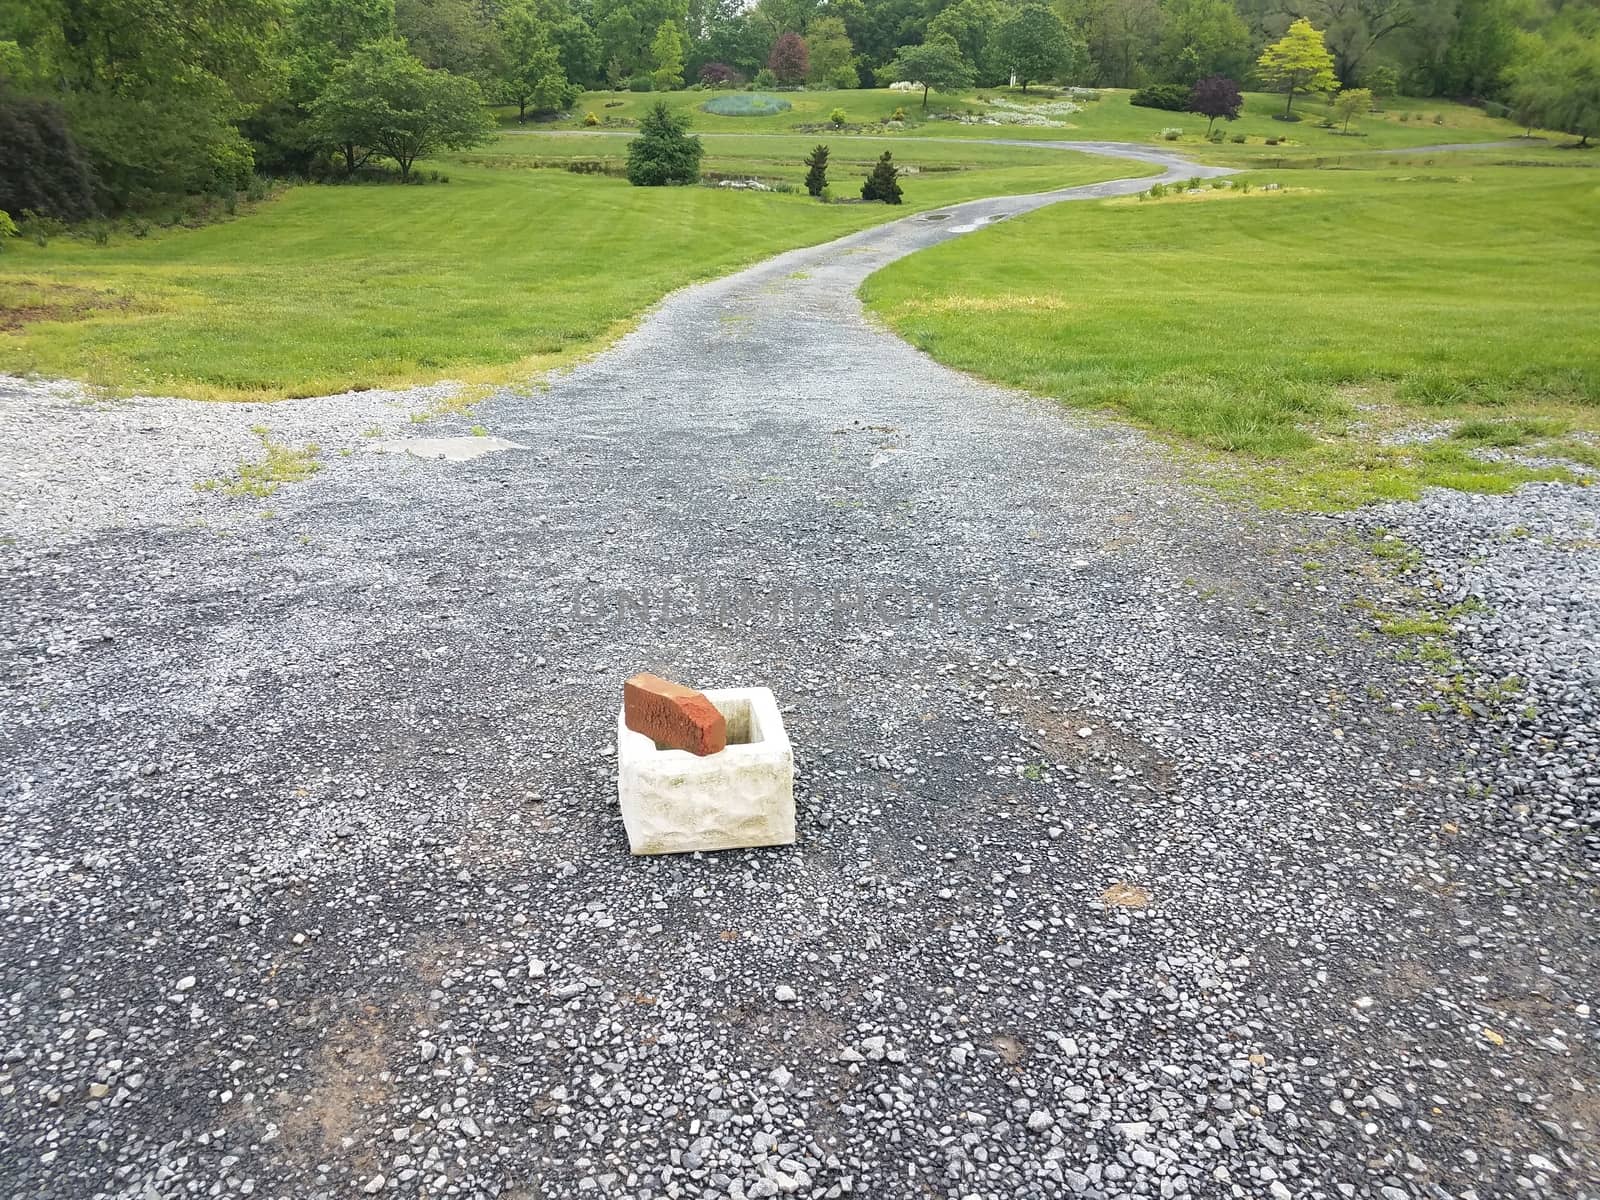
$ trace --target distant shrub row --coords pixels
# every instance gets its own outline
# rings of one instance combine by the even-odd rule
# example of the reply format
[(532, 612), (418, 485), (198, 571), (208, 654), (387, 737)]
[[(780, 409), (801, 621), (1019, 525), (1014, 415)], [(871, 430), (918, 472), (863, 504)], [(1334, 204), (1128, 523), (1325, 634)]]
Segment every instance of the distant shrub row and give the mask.
[(1185, 85), (1168, 83), (1152, 85), (1135, 91), (1129, 98), (1130, 105), (1177, 112), (1186, 111), (1190, 104), (1191, 88)]

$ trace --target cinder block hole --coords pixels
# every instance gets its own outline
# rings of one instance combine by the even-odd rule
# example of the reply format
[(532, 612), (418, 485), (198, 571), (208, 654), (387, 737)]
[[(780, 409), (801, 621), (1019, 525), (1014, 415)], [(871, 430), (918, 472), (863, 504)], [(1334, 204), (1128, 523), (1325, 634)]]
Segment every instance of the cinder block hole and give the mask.
[[(752, 704), (745, 697), (722, 700), (712, 700), (713, 704), (725, 718), (727, 730), (726, 745), (731, 746), (759, 743), (765, 740)], [(667, 750), (666, 745), (656, 742), (656, 750)]]

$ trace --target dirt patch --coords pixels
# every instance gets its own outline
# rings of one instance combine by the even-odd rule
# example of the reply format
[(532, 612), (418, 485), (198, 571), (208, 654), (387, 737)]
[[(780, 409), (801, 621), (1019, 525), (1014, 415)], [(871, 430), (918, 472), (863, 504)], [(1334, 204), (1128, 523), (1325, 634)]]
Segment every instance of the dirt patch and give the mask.
[(1036, 704), (1019, 709), (1024, 740), (1039, 746), (1051, 760), (1112, 782), (1134, 782), (1158, 794), (1170, 794), (1176, 787), (1176, 773), (1170, 761), (1134, 735), (1107, 722), (1103, 717), (1081, 710), (1054, 711)]
[(311, 1059), (309, 1086), (279, 1096), (284, 1113), (281, 1126), (285, 1137), (305, 1145), (318, 1145), (328, 1150), (340, 1150), (347, 1139), (370, 1143), (365, 1126), (368, 1112), (381, 1118), (393, 1091), (393, 1078), (390, 1070), (392, 1034), (387, 1020), (379, 1006), (368, 1004), (337, 1020), (329, 1029)]
[(18, 332), (30, 324), (82, 320), (102, 312), (129, 312), (134, 306), (131, 297), (118, 295), (114, 293), (60, 284), (29, 281), (0, 281), (0, 332)]
[(1101, 899), (1105, 905), (1110, 906), (1138, 909), (1144, 908), (1149, 904), (1150, 894), (1148, 890), (1138, 885), (1120, 881), (1113, 884), (1102, 893)]

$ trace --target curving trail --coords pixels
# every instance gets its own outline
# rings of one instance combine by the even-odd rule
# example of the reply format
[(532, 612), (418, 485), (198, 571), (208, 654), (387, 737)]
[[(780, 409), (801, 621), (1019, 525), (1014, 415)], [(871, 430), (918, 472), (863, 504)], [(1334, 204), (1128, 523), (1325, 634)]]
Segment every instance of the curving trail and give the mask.
[[(799, 251), (668, 298), (616, 346), (532, 396), (503, 393), (429, 433), (478, 424), (522, 447), (456, 463), (368, 453), (359, 428), (402, 415), (383, 395), (231, 408), (152, 401), (90, 409), (47, 387), (0, 386), (0, 787), (0, 993), (6, 1103), (0, 1106), (0, 1190), (19, 1195), (491, 1196), (806, 1197), (1479, 1196), (1593, 1194), (1592, 1102), (1593, 1058), (1569, 1000), (1592, 994), (1586, 895), (1557, 855), (1439, 830), (1465, 818), (1456, 776), (1464, 735), (1418, 716), (1430, 682), (1373, 643), (1351, 601), (1383, 587), (1330, 523), (1241, 511), (1186, 486), (1170, 455), (1137, 433), (948, 371), (862, 319), (855, 286), (891, 259), (1040, 205), (1142, 191), (1150, 177), (952, 206)], [(622, 678), (640, 668), (710, 684), (769, 683), (779, 694), (799, 757), (800, 845), (786, 850), (632, 861), (615, 814), (609, 734)], [(321, 439), (325, 469), (260, 506), (194, 493), (192, 480), (240, 453), (263, 418), (286, 440)], [(1223, 173), (1145, 147), (1056, 143), (1162, 166), (1164, 179)]]

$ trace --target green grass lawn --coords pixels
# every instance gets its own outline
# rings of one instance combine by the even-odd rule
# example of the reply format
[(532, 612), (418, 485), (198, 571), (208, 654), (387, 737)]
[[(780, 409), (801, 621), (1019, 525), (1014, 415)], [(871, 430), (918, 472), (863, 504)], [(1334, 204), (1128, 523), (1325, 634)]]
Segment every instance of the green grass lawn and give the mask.
[[(0, 258), (0, 371), (71, 377), (111, 388), (214, 398), (275, 398), (452, 378), (483, 382), (523, 379), (598, 347), (661, 296), (679, 286), (719, 275), (783, 250), (824, 240), (921, 209), (982, 195), (1056, 187), (1130, 174), (1127, 164), (1085, 156), (1024, 150), (1010, 154), (985, 150), (958, 169), (908, 178), (906, 206), (822, 205), (802, 195), (757, 194), (704, 188), (639, 189), (613, 178), (446, 163), (449, 184), (297, 187), (229, 222), (137, 238), (121, 232), (103, 247), (86, 238), (54, 238), (44, 248), (13, 238)], [(781, 153), (762, 143), (759, 167), (773, 173), (791, 148), (796, 152), (779, 173), (796, 181), (807, 139), (786, 139)], [(843, 155), (834, 176), (842, 193), (859, 188), (859, 156)]]
[[(880, 89), (865, 90), (818, 90), (771, 92), (790, 103), (790, 109), (769, 115), (720, 116), (703, 110), (704, 103), (716, 97), (739, 95), (731, 91), (683, 91), (658, 93), (592, 92), (582, 96), (566, 119), (541, 126), (547, 128), (582, 128), (585, 116), (592, 111), (598, 119), (636, 120), (660, 100), (686, 117), (694, 130), (725, 129), (738, 132), (792, 132), (797, 124), (826, 125), (834, 109), (843, 108), (850, 124), (867, 124), (889, 120), (899, 108), (911, 122), (922, 120), (921, 96)], [(964, 96), (930, 94), (929, 113), (959, 108), (966, 102)], [(515, 108), (498, 110), (502, 124), (517, 128)], [(520, 127), (530, 129), (542, 128), (539, 123), (530, 122)]]
[[(1600, 171), (1495, 166), (1475, 155), (1461, 165), (1394, 167), (1376, 160), (1363, 170), (1253, 172), (1251, 193), (1206, 191), (1205, 196), (1063, 205), (1004, 223), (892, 264), (865, 283), (863, 299), (899, 333), (947, 364), (1083, 406), (1118, 413), (1244, 469), (1230, 477), (1270, 504), (1329, 507), (1415, 495), (1424, 483), (1499, 491), (1525, 478), (1563, 473), (1478, 457), (1481, 447), (1546, 449), (1600, 467), (1600, 346)], [(1412, 446), (1393, 436), (1400, 428), (1445, 425), (1443, 440)]]
[[(794, 134), (797, 126), (824, 124), (833, 108), (843, 108), (852, 127), (881, 122), (903, 107), (908, 120), (902, 129), (870, 131), (900, 141), (922, 137), (958, 138), (1097, 139), (1166, 144), (1207, 161), (1234, 163), (1350, 156), (1423, 145), (1505, 139), (1523, 134), (1524, 129), (1471, 107), (1442, 101), (1389, 100), (1382, 111), (1353, 122), (1348, 133), (1320, 127), (1330, 110), (1324, 99), (1298, 98), (1293, 111), (1304, 119), (1291, 123), (1277, 119), (1285, 104), (1281, 94), (1247, 92), (1240, 120), (1215, 123), (1226, 139), (1218, 146), (1207, 142), (1204, 117), (1131, 106), (1127, 90), (1104, 89), (1097, 100), (1084, 102), (1081, 112), (1054, 117), (1062, 127), (969, 125), (935, 118), (944, 113), (995, 114), (998, 110), (986, 102), (996, 99), (1032, 105), (1050, 103), (1050, 94), (999, 88), (947, 95), (932, 93), (928, 114), (923, 113), (918, 99), (885, 90), (781, 92), (793, 109), (769, 116), (722, 116), (704, 111), (705, 100), (729, 92), (587, 93), (565, 120), (519, 127), (525, 132), (582, 131), (585, 113), (613, 120), (634, 121), (660, 99), (686, 118), (695, 132), (723, 134)], [(1175, 142), (1165, 143), (1161, 132), (1171, 127), (1183, 131)], [(831, 141), (840, 136), (820, 128), (804, 134)], [(1227, 140), (1236, 134), (1247, 138), (1243, 145)], [(1274, 148), (1264, 144), (1268, 138), (1281, 140)]]

